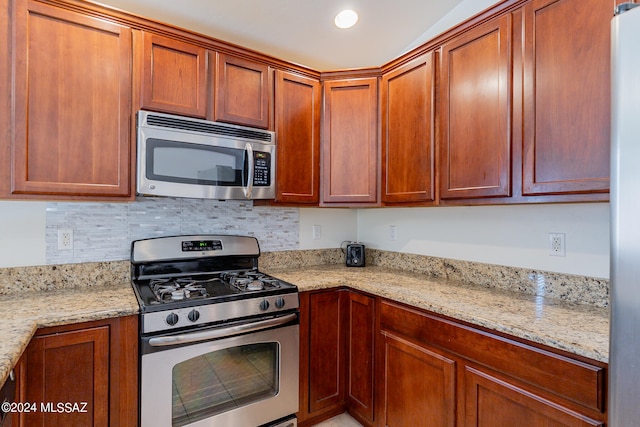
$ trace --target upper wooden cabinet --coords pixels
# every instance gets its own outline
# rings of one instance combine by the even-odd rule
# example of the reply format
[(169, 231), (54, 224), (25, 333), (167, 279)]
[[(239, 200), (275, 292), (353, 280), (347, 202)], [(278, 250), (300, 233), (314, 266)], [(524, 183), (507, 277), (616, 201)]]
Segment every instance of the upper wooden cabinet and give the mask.
[(214, 120), (267, 129), (270, 125), (270, 98), (271, 94), (270, 87), (269, 66), (265, 64), (222, 53), (216, 53), (214, 108)]
[(277, 137), (277, 165), (276, 202), (298, 204), (319, 204), (320, 134), (321, 91), (319, 80), (283, 71), (277, 70), (275, 74), (275, 130)]
[(382, 185), (381, 198), (384, 203), (407, 202), (433, 202), (435, 198), (435, 163), (434, 159), (435, 127), (435, 80), (434, 53), (430, 52), (394, 70), (383, 75), (380, 93), (381, 103), (382, 149)]
[(128, 198), (132, 196), (131, 138), (132, 120), (131, 108), (132, 56), (132, 38), (130, 29), (117, 24), (62, 8), (32, 1), (15, 1), (15, 15), (12, 45), (13, 53), (12, 67), (14, 91), (12, 100), (14, 112), (12, 124), (13, 134), (11, 155), (12, 172), (10, 193), (14, 195), (39, 195), (71, 197), (80, 196)]
[(510, 128), (511, 106), (510, 102), (511, 84), (511, 15), (504, 15), (460, 35), (442, 46), (441, 73), (441, 106), (440, 125), (441, 133), (440, 156), (440, 198), (471, 198), (505, 196), (510, 195), (510, 164), (511, 147)]
[(606, 192), (609, 188), (610, 126), (610, 21), (612, 13), (612, 3), (600, 0), (534, 0), (524, 6), (524, 59), (523, 98), (524, 102), (523, 157), (523, 195), (531, 195), (594, 192)]
[(378, 152), (377, 78), (366, 78), (328, 81), (323, 83), (323, 98), (324, 102), (322, 144), (322, 204), (355, 204), (362, 203), (373, 204), (377, 202)]
[(141, 87), (141, 108), (202, 118), (207, 116), (207, 52), (204, 48), (188, 43), (144, 31), (142, 35), (142, 49), (143, 53)]

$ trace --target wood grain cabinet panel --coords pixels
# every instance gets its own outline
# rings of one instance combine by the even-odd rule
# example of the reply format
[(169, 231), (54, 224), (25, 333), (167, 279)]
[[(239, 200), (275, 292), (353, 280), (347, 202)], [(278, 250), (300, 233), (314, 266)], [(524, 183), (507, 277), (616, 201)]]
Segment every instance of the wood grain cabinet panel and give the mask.
[(21, 195), (121, 197), (129, 198), (132, 192), (131, 169), (131, 126), (132, 38), (130, 29), (111, 22), (58, 7), (27, 0), (17, 0), (15, 4), (12, 70), (15, 90), (13, 100), (12, 180), (10, 193)]
[(269, 65), (218, 52), (216, 56), (214, 108), (214, 120), (248, 126), (267, 129), (270, 125), (270, 98), (271, 94), (269, 72)]
[(204, 48), (188, 43), (155, 34), (143, 32), (143, 66), (141, 84), (141, 107), (147, 109), (201, 118), (206, 118), (207, 109), (207, 52)]
[(465, 427), (498, 426), (541, 427), (602, 427), (604, 423), (590, 418), (563, 407), (526, 390), (479, 370), (466, 366), (464, 370), (466, 411)]
[(441, 108), (440, 195), (443, 199), (506, 196), (510, 194), (511, 139), (510, 134), (511, 53), (510, 49), (511, 15), (504, 15), (466, 32), (443, 45), (441, 65)]
[(435, 126), (434, 102), (435, 98), (435, 78), (434, 53), (430, 52), (394, 70), (383, 75), (380, 92), (381, 104), (382, 152), (382, 201), (386, 203), (411, 202), (431, 202), (435, 200), (435, 164), (434, 160)]
[(384, 374), (381, 399), (382, 425), (390, 427), (418, 426), (425, 427), (454, 427), (456, 408), (456, 365), (454, 361), (445, 356), (396, 336), (382, 331), (383, 358), (382, 363)]
[[(138, 324), (137, 315), (75, 325), (47, 328), (38, 331), (27, 347), (18, 364), (18, 402), (35, 402), (38, 410), (33, 412), (25, 412), (14, 418), (15, 425), (27, 427), (42, 426), (52, 427), (81, 426), (112, 427), (137, 425), (138, 413), (138, 352)], [(87, 411), (75, 411), (49, 412), (42, 410), (41, 405), (56, 404), (60, 403), (79, 404), (78, 408)]]
[(610, 21), (612, 13), (612, 3), (600, 0), (534, 0), (524, 6), (525, 47), (524, 52), (524, 106), (523, 195), (535, 195), (592, 192), (607, 192), (609, 188), (610, 128)]
[(345, 394), (344, 374), (346, 365), (345, 350), (345, 336), (342, 324), (345, 318), (345, 293), (341, 291), (334, 291), (310, 295), (310, 352), (311, 356), (310, 361), (309, 384), (309, 405), (310, 411), (314, 412), (336, 406), (344, 406)]
[(275, 202), (293, 204), (319, 204), (320, 158), (320, 126), (321, 94), (320, 81), (288, 72), (277, 70), (275, 74), (275, 117), (277, 141), (277, 170), (276, 197)]
[(375, 318), (375, 298), (354, 292), (349, 292), (348, 323), (347, 337), (348, 341), (347, 406), (350, 412), (370, 423), (374, 421), (374, 363), (373, 356), (374, 352)]
[(377, 202), (378, 139), (377, 134), (377, 77), (345, 80), (327, 81), (323, 83), (323, 98), (324, 102), (322, 146), (322, 203), (327, 204), (352, 204), (365, 203), (372, 204)]

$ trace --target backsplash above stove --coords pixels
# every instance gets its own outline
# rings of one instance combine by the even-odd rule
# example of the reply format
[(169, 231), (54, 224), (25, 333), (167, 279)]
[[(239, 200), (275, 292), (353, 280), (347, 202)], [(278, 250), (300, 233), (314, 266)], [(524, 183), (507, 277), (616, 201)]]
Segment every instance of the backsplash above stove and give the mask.
[[(299, 248), (299, 212), (297, 208), (262, 207), (254, 206), (252, 201), (223, 201), (163, 198), (140, 198), (134, 203), (69, 203), (51, 202), (46, 205), (46, 264), (66, 264), (126, 260), (130, 257), (131, 241), (144, 238), (188, 234), (234, 234), (255, 236), (261, 244), (261, 251), (273, 251), (294, 250)], [(73, 229), (73, 250), (57, 250), (58, 229)]]

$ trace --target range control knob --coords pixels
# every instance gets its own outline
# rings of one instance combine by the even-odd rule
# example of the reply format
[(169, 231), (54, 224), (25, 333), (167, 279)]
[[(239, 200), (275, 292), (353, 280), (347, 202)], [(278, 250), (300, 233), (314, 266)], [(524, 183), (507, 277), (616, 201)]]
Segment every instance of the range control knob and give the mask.
[(268, 310), (270, 305), (268, 300), (265, 299), (261, 301), (259, 307), (261, 311), (265, 311)]
[(166, 323), (171, 326), (173, 326), (177, 323), (179, 319), (178, 315), (174, 313), (170, 313), (166, 318)]
[(282, 309), (285, 305), (285, 301), (284, 298), (280, 297), (275, 301), (275, 305), (278, 309)]
[(188, 318), (191, 322), (195, 322), (199, 319), (200, 315), (199, 311), (198, 311), (194, 309), (188, 314)]

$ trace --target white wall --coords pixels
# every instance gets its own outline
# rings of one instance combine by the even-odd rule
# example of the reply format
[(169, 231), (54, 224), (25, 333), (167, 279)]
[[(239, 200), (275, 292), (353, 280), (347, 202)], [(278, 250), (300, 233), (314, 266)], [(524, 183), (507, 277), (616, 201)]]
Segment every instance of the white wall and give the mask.
[(46, 203), (40, 202), (0, 202), (0, 267), (8, 267), (34, 265), (44, 265), (46, 258), (45, 229), (46, 213)]
[[(609, 278), (609, 203), (594, 203), (590, 204), (568, 204), (462, 207), (410, 208), (362, 209), (358, 211), (358, 239), (369, 247), (380, 249), (502, 265), (521, 267), (603, 278)], [(549, 233), (566, 233), (566, 257), (558, 257), (549, 255)], [(396, 225), (397, 241), (391, 241), (389, 227)]]
[[(354, 209), (305, 208), (301, 208), (299, 214), (299, 219), (300, 229), (299, 233), (300, 249), (316, 249), (335, 248), (340, 247), (341, 242), (348, 240), (355, 241), (358, 239), (358, 228), (357, 224), (358, 216), (358, 211)], [(313, 239), (313, 226), (318, 224), (321, 228), (320, 239)]]
[(500, 2), (495, 0), (462, 0), (454, 9), (426, 31), (406, 48), (401, 54), (419, 46), (431, 39), (455, 26), (482, 11)]

